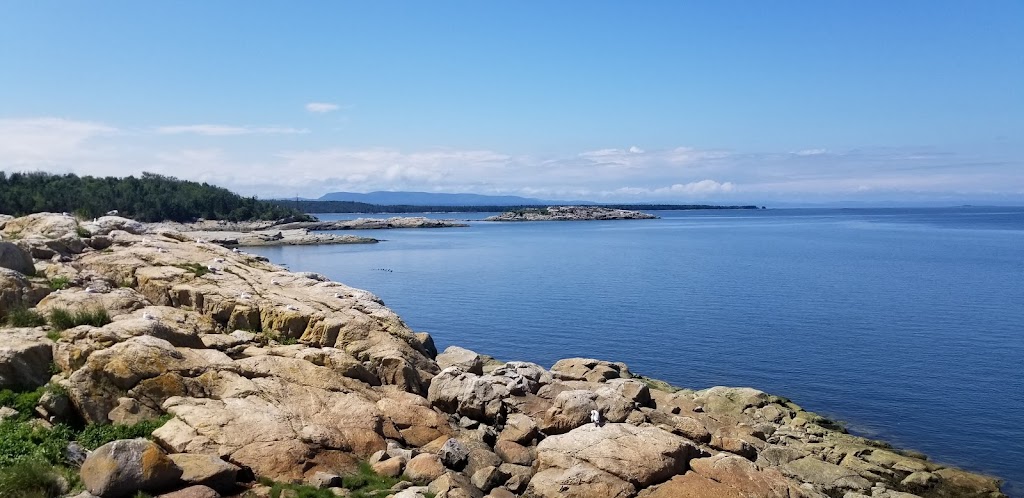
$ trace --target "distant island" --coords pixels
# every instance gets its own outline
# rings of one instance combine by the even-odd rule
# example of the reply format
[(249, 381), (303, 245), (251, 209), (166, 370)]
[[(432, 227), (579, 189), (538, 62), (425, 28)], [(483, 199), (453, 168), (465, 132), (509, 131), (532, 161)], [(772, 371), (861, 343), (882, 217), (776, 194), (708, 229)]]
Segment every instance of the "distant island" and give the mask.
[(540, 221), (582, 221), (605, 220), (650, 219), (657, 219), (657, 216), (634, 210), (615, 209), (593, 206), (550, 206), (552, 207), (522, 209), (503, 212), (499, 215), (488, 217), (484, 221), (515, 222)]
[[(342, 213), (391, 214), (412, 213), (503, 212), (513, 210), (540, 209), (560, 205), (580, 205), (581, 203), (496, 204), (482, 205), (430, 205), (396, 204), (388, 205), (349, 201), (328, 201), (303, 199), (291, 200), (276, 199), (266, 201), (304, 213)], [(763, 207), (752, 205), (667, 204), (586, 204), (590, 206), (615, 209), (651, 211), (656, 210), (678, 210), (763, 209)]]

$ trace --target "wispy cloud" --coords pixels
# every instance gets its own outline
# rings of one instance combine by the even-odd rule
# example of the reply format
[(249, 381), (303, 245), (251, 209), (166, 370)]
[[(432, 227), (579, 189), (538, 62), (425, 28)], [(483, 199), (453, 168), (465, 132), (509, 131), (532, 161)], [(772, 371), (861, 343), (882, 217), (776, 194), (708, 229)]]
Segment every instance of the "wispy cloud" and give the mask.
[(47, 165), (93, 155), (97, 152), (96, 139), (115, 135), (119, 129), (102, 123), (50, 117), (22, 119), (0, 119), (0, 165), (25, 166)]
[(316, 102), (310, 102), (305, 105), (305, 109), (309, 112), (314, 113), (328, 113), (336, 111), (340, 109), (340, 105), (332, 103)]
[[(290, 151), (265, 135), (304, 133), (302, 129), (268, 126), (235, 126), (212, 124), (151, 127), (133, 130), (98, 122), (48, 117), (24, 119), (0, 119), (0, 169), (8, 171), (36, 170), (96, 175), (136, 175), (145, 170), (219, 184), (246, 195), (273, 196), (318, 196), (330, 191), (413, 190), (514, 194), (553, 199), (587, 199), (612, 202), (744, 202), (898, 198), (905, 195), (991, 195), (1024, 199), (1024, 177), (1018, 173), (1024, 166), (1011, 151), (1003, 154), (987, 150), (971, 152), (915, 147), (897, 147), (865, 149), (745, 152), (695, 147), (613, 147), (549, 155), (509, 154), (497, 150), (444, 148), (404, 149), (393, 147), (339, 147), (320, 134), (299, 141), (287, 140)], [(317, 139), (320, 146), (294, 147)]]
[(268, 126), (236, 126), (216, 124), (196, 124), (192, 125), (184, 125), (162, 126), (156, 128), (157, 133), (166, 135), (185, 134), (193, 134), (209, 136), (265, 135), (272, 134), (300, 134), (309, 133), (309, 130), (288, 127)]

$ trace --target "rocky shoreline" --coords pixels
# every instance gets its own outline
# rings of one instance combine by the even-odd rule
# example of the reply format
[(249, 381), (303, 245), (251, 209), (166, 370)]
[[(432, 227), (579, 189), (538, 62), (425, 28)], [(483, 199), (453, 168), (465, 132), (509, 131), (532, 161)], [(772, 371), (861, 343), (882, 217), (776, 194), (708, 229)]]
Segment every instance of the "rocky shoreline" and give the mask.
[(71, 418), (94, 424), (124, 424), (169, 417), (148, 439), (114, 441), (86, 455), (79, 471), (87, 490), (80, 498), (130, 496), (139, 490), (168, 497), (270, 496), (268, 481), (301, 482), (346, 496), (341, 476), (357, 472), (360, 463), (399, 481), (392, 490), (378, 496), (502, 498), (514, 496), (599, 498), (740, 497), (888, 498), (1001, 497), (998, 480), (933, 462), (923, 455), (850, 434), (789, 400), (749, 388), (720, 386), (699, 390), (680, 389), (633, 374), (624, 363), (569, 357), (548, 368), (523, 361), (500, 361), (454, 346), (438, 354), (428, 333), (415, 333), (374, 295), (311, 273), (294, 273), (255, 256), (196, 239), (179, 231), (114, 218), (88, 225), (58, 214), (0, 220), (0, 316), (22, 307), (52, 318), (57, 311), (104, 310), (110, 323), (73, 326), (58, 332), (52, 325), (0, 328), (0, 388), (31, 389), (50, 383), (66, 393), (66, 405), (52, 402), (35, 407), (37, 425)]
[(498, 215), (485, 218), (485, 221), (514, 222), (539, 221), (582, 221), (605, 220), (652, 219), (657, 219), (658, 217), (644, 212), (591, 206), (552, 206), (545, 208), (531, 208), (504, 212)]
[[(141, 230), (156, 232), (164, 230), (176, 231), (194, 239), (206, 241), (230, 248), (238, 247), (374, 243), (379, 242), (376, 238), (319, 233), (313, 233), (325, 231), (465, 227), (469, 225), (451, 220), (440, 220), (423, 217), (392, 217), (390, 218), (360, 218), (353, 220), (325, 221), (298, 221), (281, 223), (265, 221), (245, 222), (234, 222), (215, 220), (205, 220), (192, 223), (158, 223), (150, 224)], [(109, 217), (104, 217), (96, 222), (101, 223)]]

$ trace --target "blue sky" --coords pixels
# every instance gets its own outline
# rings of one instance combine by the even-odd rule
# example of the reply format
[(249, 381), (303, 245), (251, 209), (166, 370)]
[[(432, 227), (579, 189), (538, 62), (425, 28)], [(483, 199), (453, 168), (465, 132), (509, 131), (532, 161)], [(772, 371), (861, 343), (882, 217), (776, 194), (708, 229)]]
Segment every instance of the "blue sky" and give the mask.
[(330, 191), (410, 190), (491, 193), (617, 201), (803, 202), (868, 201), (1024, 203), (1024, 1), (781, 2), (396, 2), (0, 1), (0, 170), (65, 172), (121, 176), (149, 171), (220, 184), (246, 195), (315, 197)]

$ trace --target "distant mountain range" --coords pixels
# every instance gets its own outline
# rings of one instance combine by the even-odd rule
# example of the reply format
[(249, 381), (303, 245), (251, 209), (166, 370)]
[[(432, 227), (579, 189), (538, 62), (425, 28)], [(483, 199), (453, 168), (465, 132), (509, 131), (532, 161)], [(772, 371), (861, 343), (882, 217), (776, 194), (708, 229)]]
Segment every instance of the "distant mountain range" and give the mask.
[(597, 204), (589, 201), (569, 201), (547, 200), (514, 196), (498, 196), (462, 193), (438, 193), (394, 191), (378, 191), (367, 193), (339, 192), (328, 193), (316, 200), (323, 201), (349, 201), (380, 205), (433, 206), (509, 206), (542, 205), (590, 204)]

